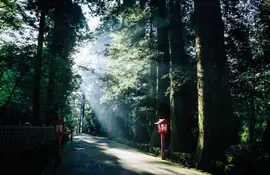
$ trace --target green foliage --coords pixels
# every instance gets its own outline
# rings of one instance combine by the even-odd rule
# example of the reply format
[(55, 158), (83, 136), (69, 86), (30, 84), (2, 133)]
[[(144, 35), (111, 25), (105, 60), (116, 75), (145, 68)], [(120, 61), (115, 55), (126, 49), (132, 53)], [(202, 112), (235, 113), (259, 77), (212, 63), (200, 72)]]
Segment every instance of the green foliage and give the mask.
[(260, 9), (260, 17), (261, 21), (260, 21), (262, 25), (261, 26), (261, 38), (262, 44), (265, 49), (270, 47), (270, 43), (268, 38), (270, 37), (269, 30), (270, 32), (270, 26), (269, 21), (270, 21), (269, 17), (270, 11), (270, 2), (269, 0), (265, 0), (264, 3), (261, 4)]
[[(0, 100), (5, 102), (5, 104), (11, 101), (16, 103), (20, 103), (24, 101), (27, 102), (25, 99), (29, 98), (31, 93), (28, 84), (32, 81), (31, 74), (31, 66), (33, 58), (33, 46), (29, 46), (19, 47), (15, 45), (4, 45), (0, 50), (0, 55), (1, 59), (0, 66), (1, 71), (0, 72)], [(15, 91), (12, 93), (13, 89)]]
[(174, 152), (170, 152), (168, 156), (168, 158), (175, 162), (177, 162), (187, 166), (189, 166), (189, 165), (193, 160), (193, 155), (192, 155), (188, 153)]
[(150, 149), (150, 153), (155, 154), (153, 155), (158, 156), (162, 153), (159, 152), (161, 151), (159, 147), (151, 147)]
[[(238, 2), (224, 2), (225, 31), (226, 35), (225, 41), (227, 54), (230, 65), (231, 73), (231, 77), (230, 79), (232, 88), (231, 89), (233, 100), (234, 113), (239, 119), (242, 124), (242, 130), (240, 134), (241, 141), (245, 142), (249, 141), (250, 137), (254, 137), (259, 138), (262, 133), (264, 128), (262, 126), (263, 122), (269, 118), (269, 107), (268, 102), (270, 98), (269, 95), (269, 76), (268, 72), (269, 66), (269, 62), (264, 55), (266, 52), (262, 43), (261, 32), (260, 26), (264, 26), (263, 21), (259, 19), (259, 6), (260, 2), (245, 3), (243, 0)], [(251, 24), (259, 21), (261, 21), (257, 27)], [(255, 133), (251, 132), (253, 127), (255, 129)], [(229, 15), (233, 13), (235, 16)], [(255, 126), (259, 125), (259, 127)]]
[(5, 30), (12, 27), (13, 28), (17, 29), (21, 26), (22, 22), (22, 20), (19, 16), (19, 15), (17, 14), (21, 12), (21, 8), (18, 3), (18, 2), (11, 0), (4, 0), (0, 2), (0, 33), (1, 31), (1, 30)]
[[(156, 58), (158, 54), (155, 49), (152, 48), (153, 41), (150, 37), (148, 27), (150, 27), (146, 22), (149, 18), (149, 11), (142, 11), (135, 8), (125, 10), (124, 16), (119, 15), (120, 21), (122, 18), (122, 25), (118, 32), (111, 33), (113, 40), (105, 54), (109, 60), (105, 75), (102, 79), (102, 83), (106, 83), (103, 89), (103, 95), (100, 102), (104, 105), (109, 105), (107, 113), (111, 115), (108, 118), (117, 116), (121, 120), (125, 119), (131, 124), (132, 132), (135, 133), (137, 127), (139, 126), (147, 130), (150, 130), (152, 126), (147, 125), (149, 121), (153, 122), (149, 114), (151, 110), (150, 103), (152, 98), (149, 89), (149, 80), (154, 77), (150, 77), (150, 63)], [(143, 23), (147, 25), (143, 25)]]
[(249, 135), (248, 132), (248, 126), (247, 122), (242, 122), (245, 124), (242, 124), (242, 131), (238, 134), (240, 134), (240, 140), (243, 144), (244, 143), (248, 142)]
[[(60, 107), (55, 110), (61, 117), (68, 118), (71, 114), (71, 109), (69, 105), (68, 98), (72, 92), (79, 88), (81, 81), (80, 76), (72, 71), (72, 67), (74, 63), (71, 57), (75, 52), (79, 42), (89, 41), (92, 36), (83, 13), (78, 3), (65, 3), (63, 6), (63, 1), (49, 2), (46, 7), (49, 12), (46, 17), (45, 46), (43, 53), (43, 61), (41, 71), (42, 71), (40, 99), (41, 107), (41, 114), (43, 119), (45, 119), (47, 100), (48, 85), (50, 78), (50, 69), (55, 72), (53, 78), (53, 82), (52, 96), (54, 96), (53, 101), (53, 105)], [(3, 112), (5, 108), (10, 108), (10, 110), (14, 112), (14, 104), (20, 105), (23, 107), (17, 110), (28, 111), (28, 116), (31, 111), (32, 105), (31, 107), (32, 100), (34, 60), (36, 55), (36, 45), (32, 45), (27, 43), (21, 44), (13, 42), (3, 44), (0, 49), (0, 101), (5, 105), (1, 110)], [(36, 27), (35, 23), (39, 17), (38, 11), (43, 8), (42, 3), (44, 1), (27, 1), (26, 6), (24, 3), (20, 4), (8, 0), (0, 3), (0, 8), (3, 8), (8, 12), (0, 11), (14, 16), (14, 20), (18, 18), (13, 14), (16, 12), (23, 9), (25, 11), (18, 14), (24, 26)], [(28, 31), (28, 28), (19, 28), (22, 32)], [(16, 35), (11, 35), (11, 39), (17, 40)], [(2, 14), (0, 14), (0, 23), (4, 19)], [(11, 118), (5, 115), (4, 119), (9, 121)], [(29, 117), (25, 118), (22, 120), (29, 120)], [(23, 12), (29, 12), (31, 16), (26, 13)], [(28, 38), (34, 39), (30, 35)], [(16, 25), (17, 29), (20, 25)]]
[(95, 114), (93, 110), (90, 105), (86, 103), (85, 115), (86, 125), (86, 126), (91, 133), (100, 133), (100, 131), (101, 127), (96, 115)]

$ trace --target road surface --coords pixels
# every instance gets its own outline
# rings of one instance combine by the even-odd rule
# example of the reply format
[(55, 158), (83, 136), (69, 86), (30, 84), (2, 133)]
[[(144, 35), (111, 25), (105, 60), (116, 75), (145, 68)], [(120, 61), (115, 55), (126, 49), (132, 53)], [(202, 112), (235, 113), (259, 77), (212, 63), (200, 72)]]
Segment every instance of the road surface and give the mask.
[(118, 175), (204, 175), (206, 174), (190, 169), (182, 168), (176, 164), (166, 161), (162, 160), (158, 157), (154, 157), (137, 151), (134, 149), (107, 139), (107, 138), (91, 136), (86, 134), (75, 135), (73, 142), (67, 145), (61, 155), (62, 157), (62, 166), (58, 168), (52, 168), (54, 169), (43, 174), (50, 175)]

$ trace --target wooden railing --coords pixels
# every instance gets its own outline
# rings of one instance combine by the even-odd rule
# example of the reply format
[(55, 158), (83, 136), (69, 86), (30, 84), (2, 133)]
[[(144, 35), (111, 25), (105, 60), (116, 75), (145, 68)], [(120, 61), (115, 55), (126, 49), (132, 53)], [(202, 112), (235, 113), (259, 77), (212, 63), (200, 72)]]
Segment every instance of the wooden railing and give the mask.
[(0, 126), (0, 148), (3, 147), (14, 145), (22, 144), (30, 142), (37, 139), (42, 139), (48, 137), (53, 136), (53, 127), (39, 126)]

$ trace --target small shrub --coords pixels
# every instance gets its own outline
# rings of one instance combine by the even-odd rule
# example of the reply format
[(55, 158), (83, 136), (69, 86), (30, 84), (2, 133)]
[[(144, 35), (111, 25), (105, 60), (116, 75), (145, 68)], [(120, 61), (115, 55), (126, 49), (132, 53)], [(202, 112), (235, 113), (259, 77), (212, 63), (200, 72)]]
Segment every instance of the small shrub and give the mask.
[(269, 171), (269, 156), (263, 151), (262, 146), (260, 143), (246, 143), (244, 144), (240, 144), (231, 146), (231, 147), (226, 150), (226, 158), (225, 173), (229, 175), (234, 175), (257, 174), (269, 174), (264, 171)]
[(152, 147), (149, 149), (150, 153), (154, 154), (156, 156), (160, 155), (160, 148), (154, 147)]

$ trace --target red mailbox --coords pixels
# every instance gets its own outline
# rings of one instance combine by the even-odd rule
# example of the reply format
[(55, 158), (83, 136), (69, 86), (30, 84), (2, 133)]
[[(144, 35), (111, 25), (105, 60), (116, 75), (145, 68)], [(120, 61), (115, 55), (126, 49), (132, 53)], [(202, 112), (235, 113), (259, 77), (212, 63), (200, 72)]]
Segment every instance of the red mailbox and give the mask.
[(59, 137), (63, 135), (64, 129), (64, 124), (63, 120), (59, 119), (57, 119), (54, 123), (54, 131), (56, 136)]
[(161, 137), (161, 157), (164, 161), (165, 158), (164, 149), (164, 138), (166, 133), (167, 135), (169, 128), (168, 129), (169, 122), (164, 119), (159, 119), (159, 121), (154, 124), (158, 125), (158, 132), (160, 133)]
[(57, 150), (56, 154), (57, 153), (55, 157), (55, 165), (58, 166), (61, 164), (60, 149), (61, 151), (61, 138), (63, 134), (64, 130), (64, 121), (60, 119), (57, 119), (54, 123), (54, 131), (56, 138), (57, 146)]
[(159, 119), (159, 121), (154, 124), (157, 124), (158, 126), (158, 131), (160, 134), (164, 134), (168, 133), (168, 128), (169, 122), (168, 122), (164, 119)]

